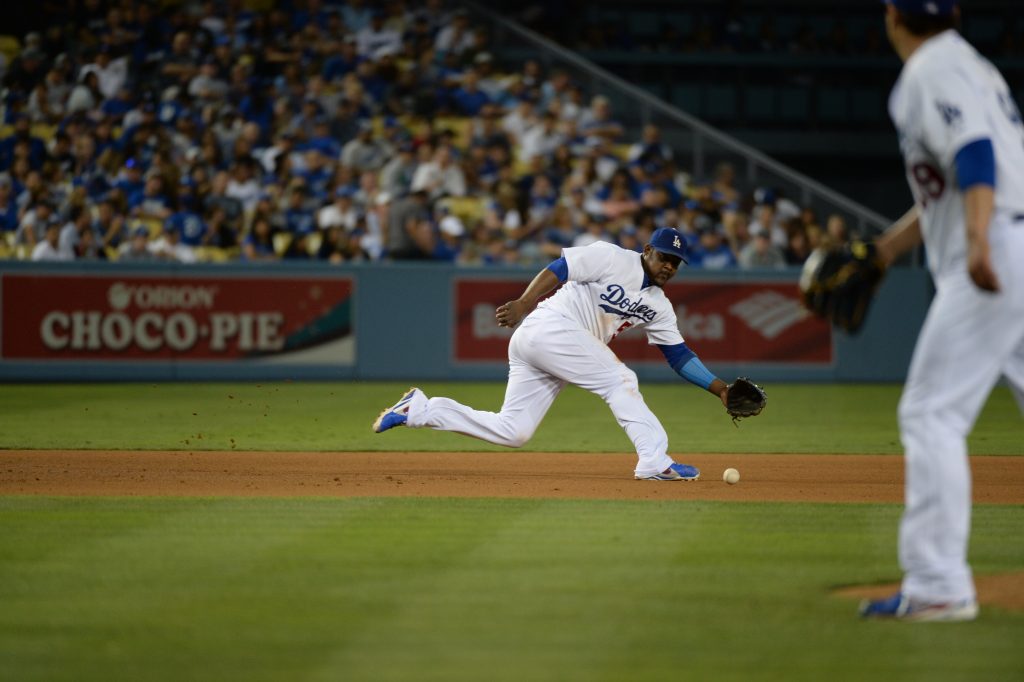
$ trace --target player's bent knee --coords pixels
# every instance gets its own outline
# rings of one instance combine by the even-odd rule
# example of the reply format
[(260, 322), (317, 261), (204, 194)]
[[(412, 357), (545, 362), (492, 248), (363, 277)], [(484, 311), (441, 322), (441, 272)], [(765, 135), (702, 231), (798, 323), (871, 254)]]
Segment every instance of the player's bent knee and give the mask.
[(528, 442), (532, 436), (532, 432), (515, 432), (507, 440), (507, 447), (520, 448)]

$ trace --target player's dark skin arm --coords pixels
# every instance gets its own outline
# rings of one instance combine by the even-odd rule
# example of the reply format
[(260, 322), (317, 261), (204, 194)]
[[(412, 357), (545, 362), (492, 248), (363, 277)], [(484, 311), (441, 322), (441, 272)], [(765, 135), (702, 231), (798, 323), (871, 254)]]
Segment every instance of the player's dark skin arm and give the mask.
[(550, 270), (544, 269), (533, 279), (524, 292), (518, 299), (506, 303), (496, 308), (496, 319), (499, 326), (512, 328), (516, 326), (528, 313), (532, 311), (539, 299), (560, 284), (558, 277)]

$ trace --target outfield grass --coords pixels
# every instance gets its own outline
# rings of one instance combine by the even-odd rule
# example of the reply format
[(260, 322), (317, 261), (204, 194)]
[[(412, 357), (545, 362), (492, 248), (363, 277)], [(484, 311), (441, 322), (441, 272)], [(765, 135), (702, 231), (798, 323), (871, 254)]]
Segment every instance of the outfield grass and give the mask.
[[(459, 435), (399, 429), (378, 437), (368, 428), (380, 410), (396, 400), (407, 384), (351, 383), (6, 385), (0, 393), (1, 446), (11, 448), (315, 450), (322, 451), (393, 450), (501, 450)], [(769, 403), (765, 413), (734, 428), (717, 399), (685, 383), (642, 385), (646, 400), (667, 427), (672, 452), (900, 453), (895, 411), (901, 388), (896, 385), (768, 385)], [(563, 392), (527, 448), (540, 451), (629, 452), (633, 448), (601, 400), (579, 389), (570, 387)], [(972, 454), (1024, 454), (1024, 426), (1009, 389), (999, 388), (993, 393), (970, 440)], [(450, 396), (480, 409), (499, 410), (505, 385), (494, 383), (423, 384), (429, 394)]]
[[(987, 609), (976, 623), (932, 626), (859, 622), (852, 602), (828, 596), (836, 584), (895, 578), (896, 506), (522, 500), (326, 499), (260, 500), (61, 498), (0, 497), (0, 678), (23, 680), (831, 680), (1019, 680), (1024, 678), (1024, 615)], [(1018, 569), (1024, 564), (1024, 535), (1024, 507), (981, 507), (976, 510), (972, 558), (978, 572)]]

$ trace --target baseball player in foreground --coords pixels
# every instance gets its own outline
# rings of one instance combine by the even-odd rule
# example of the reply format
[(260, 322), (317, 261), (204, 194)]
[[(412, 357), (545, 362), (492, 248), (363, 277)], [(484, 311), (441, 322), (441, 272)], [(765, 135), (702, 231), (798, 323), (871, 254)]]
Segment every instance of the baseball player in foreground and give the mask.
[[(496, 308), (498, 325), (517, 328), (509, 341), (509, 377), (503, 406), (498, 413), (477, 411), (444, 397), (429, 398), (417, 388), (410, 389), (395, 405), (383, 411), (372, 427), (378, 433), (400, 425), (461, 433), (503, 446), (520, 447), (530, 439), (557, 395), (568, 382), (602, 397), (635, 446), (639, 458), (634, 472), (637, 479), (664, 481), (693, 481), (701, 475), (696, 467), (675, 462), (668, 454), (668, 434), (639, 394), (637, 375), (618, 359), (607, 343), (629, 328), (644, 328), (650, 343), (658, 346), (673, 369), (684, 378), (719, 397), (733, 416), (754, 416), (764, 405), (764, 392), (749, 382), (738, 380), (731, 387), (713, 375), (685, 343), (679, 331), (675, 311), (661, 289), (676, 273), (686, 255), (683, 236), (673, 228), (656, 229), (642, 254), (602, 242), (562, 250), (564, 254), (537, 275), (519, 298)], [(538, 300), (561, 283), (565, 283), (556, 294), (537, 305)], [(729, 405), (746, 394), (747, 408)]]
[(967, 553), (971, 507), (971, 478), (965, 440), (995, 383), (1005, 375), (1024, 411), (1024, 126), (1001, 74), (954, 30), (960, 16), (955, 0), (887, 0), (885, 20), (889, 40), (905, 64), (888, 102), (916, 205), (876, 242), (877, 255), (885, 265), (923, 241), (937, 291), (918, 339), (898, 413), (906, 460), (906, 505), (899, 531), (899, 559), (905, 575), (900, 592), (888, 599), (863, 603), (861, 615), (917, 621), (960, 621), (974, 619), (979, 611)]

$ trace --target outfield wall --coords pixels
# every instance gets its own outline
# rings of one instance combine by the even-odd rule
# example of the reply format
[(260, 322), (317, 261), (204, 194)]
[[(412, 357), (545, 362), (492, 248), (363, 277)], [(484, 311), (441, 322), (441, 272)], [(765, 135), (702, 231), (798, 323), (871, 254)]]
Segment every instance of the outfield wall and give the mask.
[[(510, 332), (493, 324), (493, 307), (517, 295), (536, 272), (519, 268), (457, 268), (434, 264), (310, 265), (224, 265), (140, 267), (121, 264), (76, 264), (60, 266), (8, 261), (0, 266), (0, 379), (9, 381), (160, 380), (492, 380), (506, 377), (505, 349)], [(795, 271), (682, 271), (665, 290), (676, 307), (683, 336), (714, 372), (728, 378), (745, 373), (764, 381), (902, 381), (932, 290), (925, 270), (897, 268), (886, 278), (864, 329), (853, 339), (806, 315), (798, 303)], [(626, 330), (611, 346), (646, 381), (677, 380), (660, 355), (638, 332)]]

